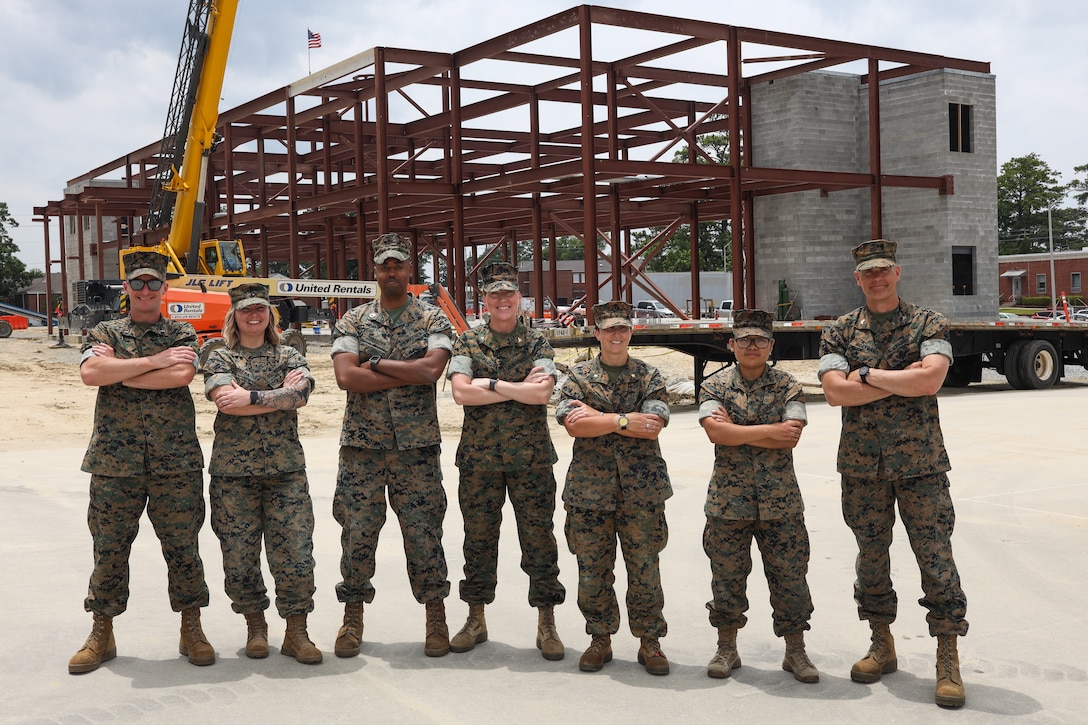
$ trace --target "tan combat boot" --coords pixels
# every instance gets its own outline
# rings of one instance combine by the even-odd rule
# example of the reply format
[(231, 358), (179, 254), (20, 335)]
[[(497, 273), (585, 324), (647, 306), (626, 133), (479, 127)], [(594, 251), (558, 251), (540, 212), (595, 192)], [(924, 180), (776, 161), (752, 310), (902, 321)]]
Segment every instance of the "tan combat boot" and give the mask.
[(785, 671), (793, 673), (794, 678), (803, 683), (815, 683), (819, 681), (819, 673), (817, 669), (808, 657), (805, 648), (803, 633), (785, 634), (786, 650), (782, 666)]
[(426, 624), (425, 655), (429, 657), (440, 657), (446, 655), (450, 650), (450, 644), (443, 600), (439, 599), (426, 603)]
[(307, 629), (307, 613), (287, 616), (287, 627), (281, 649), (281, 654), (293, 657), (300, 663), (307, 664), (314, 664), (322, 662), (323, 656), (308, 636)]
[(661, 649), (658, 638), (645, 636), (640, 638), (640, 646), (637, 657), (637, 661), (644, 666), (648, 673), (654, 675), (668, 675), (670, 670), (669, 662)]
[(894, 673), (897, 669), (897, 661), (893, 638), (888, 624), (870, 622), (872, 643), (868, 652), (864, 658), (853, 665), (850, 672), (852, 681), (868, 684), (878, 682), (883, 674)]
[(257, 659), (268, 657), (269, 651), (267, 638), (268, 634), (267, 623), (263, 612), (255, 612), (244, 615), (247, 623), (247, 641), (245, 647), (245, 654), (248, 658)]
[(202, 666), (214, 664), (216, 657), (214, 648), (210, 645), (201, 628), (199, 608), (195, 607), (181, 611), (181, 626), (179, 646), (179, 654), (187, 655), (190, 663), (195, 665)]
[(459, 632), (450, 640), (449, 649), (456, 653), (463, 653), (472, 650), (476, 645), (487, 641), (488, 636), (483, 604), (472, 604), (469, 608), (469, 613), (465, 624)]
[(718, 628), (717, 652), (708, 665), (707, 670), (708, 677), (723, 679), (730, 677), (732, 670), (741, 667), (741, 661), (737, 649), (736, 640), (738, 628), (723, 626)]
[(962, 707), (965, 703), (965, 691), (959, 668), (959, 663), (956, 635), (939, 635), (936, 666), (936, 682), (935, 701), (939, 706), (951, 708)]
[(579, 670), (586, 672), (595, 672), (601, 670), (604, 664), (612, 661), (612, 653), (610, 635), (604, 634), (594, 634), (589, 646), (582, 655), (579, 662)]
[(556, 629), (554, 617), (554, 608), (550, 606), (543, 606), (539, 608), (536, 648), (540, 649), (544, 658), (551, 661), (563, 660), (565, 654), (565, 649)]
[(363, 632), (363, 618), (364, 602), (346, 602), (343, 624), (339, 630), (334, 645), (334, 651), (337, 657), (347, 658), (357, 656), (360, 650)]
[(69, 661), (69, 673), (74, 674), (90, 672), (98, 668), (100, 664), (116, 657), (116, 647), (112, 625), (112, 617), (100, 614), (94, 612), (91, 632), (83, 646)]

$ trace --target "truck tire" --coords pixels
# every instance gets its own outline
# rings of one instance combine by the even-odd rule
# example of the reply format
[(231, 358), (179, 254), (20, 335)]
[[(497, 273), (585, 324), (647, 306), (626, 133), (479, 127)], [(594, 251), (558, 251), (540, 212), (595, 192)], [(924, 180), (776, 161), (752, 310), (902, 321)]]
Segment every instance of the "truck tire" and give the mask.
[(1051, 387), (1058, 381), (1060, 369), (1060, 359), (1053, 344), (1045, 340), (1024, 341), (1022, 350), (1017, 361), (1022, 383), (1021, 389), (1046, 389)]
[(281, 344), (292, 347), (305, 357), (307, 346), (304, 336), (298, 330), (291, 329), (281, 332)]
[(0, 338), (6, 338), (10, 337), (13, 331), (13, 328), (11, 324), (5, 320), (0, 320)]
[(1004, 373), (1010, 386), (1015, 389), (1026, 389), (1021, 377), (1019, 361), (1026, 341), (1017, 341), (1008, 346), (1004, 354)]

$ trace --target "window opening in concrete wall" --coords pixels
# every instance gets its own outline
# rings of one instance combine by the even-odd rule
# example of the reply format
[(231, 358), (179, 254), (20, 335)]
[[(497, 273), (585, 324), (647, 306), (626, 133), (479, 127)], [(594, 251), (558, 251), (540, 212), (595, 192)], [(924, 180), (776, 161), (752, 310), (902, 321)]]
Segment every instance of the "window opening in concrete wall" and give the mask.
[(975, 248), (967, 246), (953, 246), (952, 251), (952, 267), (953, 295), (966, 295), (970, 296), (975, 294)]
[(965, 104), (949, 103), (949, 131), (950, 151), (968, 153), (973, 152), (972, 116), (972, 106)]
[(1070, 291), (1073, 293), (1079, 293), (1082, 291), (1081, 286), (1081, 273), (1077, 272), (1072, 272), (1070, 279)]
[(1036, 294), (1038, 295), (1047, 294), (1046, 276), (1045, 274), (1036, 274)]

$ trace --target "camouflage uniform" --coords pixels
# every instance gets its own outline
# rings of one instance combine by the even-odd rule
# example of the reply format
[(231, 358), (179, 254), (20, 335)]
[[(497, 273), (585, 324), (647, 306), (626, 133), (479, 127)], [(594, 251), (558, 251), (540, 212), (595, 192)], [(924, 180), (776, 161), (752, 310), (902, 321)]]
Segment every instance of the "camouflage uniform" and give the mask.
[[(634, 636), (660, 638), (667, 634), (667, 625), (662, 613), (664, 601), (659, 568), (659, 555), (667, 543), (668, 533), (663, 504), (673, 493), (658, 441), (630, 438), (614, 433), (592, 438), (576, 438), (562, 498), (567, 512), (565, 532), (570, 551), (577, 556), (579, 569), (578, 605), (586, 620), (587, 634), (610, 635), (618, 632), (620, 612), (614, 588), (617, 536), (621, 545), (628, 576), (627, 604), (630, 629)], [(562, 424), (571, 407), (571, 401), (578, 400), (605, 414), (635, 411), (660, 416), (667, 423), (670, 418), (664, 379), (656, 368), (632, 357), (613, 386), (599, 356), (573, 367), (563, 387), (555, 418)]]
[[(951, 540), (955, 518), (946, 472), (951, 468), (941, 432), (936, 396), (903, 397), (894, 395), (866, 405), (843, 407), (837, 470), (842, 474), (842, 504), (844, 517), (857, 539), (859, 550), (856, 567), (855, 597), (861, 619), (888, 624), (896, 619), (897, 599), (892, 585), (889, 553), (897, 503), (921, 572), (924, 596), (919, 602), (926, 610), (931, 635), (962, 635), (967, 632), (966, 601), (952, 553)], [(847, 373), (864, 365), (898, 371), (932, 353), (952, 357), (947, 321), (941, 314), (902, 301), (884, 324), (873, 318), (865, 306), (843, 316), (825, 330), (821, 342), (820, 376), (832, 368)]]
[[(707, 603), (711, 626), (739, 628), (747, 623), (746, 580), (752, 569), (751, 544), (754, 536), (763, 560), (773, 611), (774, 631), (777, 637), (808, 630), (813, 607), (806, 579), (810, 552), (809, 539), (803, 516), (804, 506), (794, 471), (792, 449), (758, 447), (750, 445), (731, 446), (716, 444), (714, 468), (704, 509), (707, 519), (703, 537), (704, 550), (711, 561), (713, 601)], [(702, 384), (699, 420), (709, 417), (719, 406), (724, 407), (732, 422), (738, 425), (767, 425), (789, 420), (808, 421), (800, 384), (789, 374), (768, 366), (758, 379), (748, 382), (735, 365)]]
[[(565, 590), (558, 580), (558, 555), (553, 523), (557, 485), (551, 467), (558, 459), (549, 434), (546, 405), (529, 405), (511, 400), (493, 404), (464, 406), (464, 424), (455, 462), (460, 472), (459, 501), (464, 521), (464, 578), (460, 583), (460, 599), (470, 604), (489, 604), (494, 601), (497, 579), (496, 573), (501, 512), (508, 489), (517, 524), (522, 554), (522, 569), (530, 577), (529, 602), (532, 607), (554, 606), (565, 601)], [(529, 329), (520, 320), (511, 334), (496, 336), (487, 324), (464, 332), (455, 343), (447, 377), (460, 373), (472, 378), (492, 378), (520, 383), (535, 366), (555, 376), (554, 351), (540, 332)]]
[[(129, 593), (129, 552), (137, 534), (142, 513), (146, 509), (161, 545), (168, 569), (168, 589), (172, 610), (177, 611), (208, 605), (209, 595), (198, 547), (198, 535), (204, 520), (203, 459), (195, 428), (195, 408), (188, 386), (161, 390), (140, 389), (119, 384), (99, 386), (92, 436), (81, 469), (91, 475), (88, 523), (94, 542), (94, 565), (84, 609), (110, 617), (124, 613)], [(176, 346), (198, 348), (196, 335), (190, 324), (162, 318), (155, 324), (139, 324), (127, 317), (100, 323), (88, 335), (82, 346), (82, 362), (95, 355), (91, 348), (98, 343), (110, 346), (118, 359), (146, 357)]]
[[(434, 386), (408, 385), (367, 393), (348, 392), (341, 438), (339, 470), (333, 505), (334, 518), (342, 527), (342, 581), (336, 587), (340, 602), (372, 602), (375, 592), (372, 582), (378, 536), (386, 518), (386, 487), (392, 509), (400, 520), (413, 595), (421, 603), (444, 599), (450, 591), (441, 538), (446, 501), (439, 456), (441, 439)], [(430, 349), (452, 349), (449, 321), (438, 308), (413, 298), (394, 321), (377, 299), (348, 311), (335, 325), (332, 355), (351, 354), (365, 360), (375, 355), (395, 361), (422, 358)]]
[[(276, 606), (281, 618), (313, 611), (314, 575), (313, 540), (314, 518), (302, 446), (298, 438), (297, 410), (277, 410), (263, 414), (240, 416), (218, 412), (215, 422), (215, 439), (209, 467), (212, 529), (220, 540), (224, 561), (225, 587), (234, 611), (244, 614), (260, 613), (270, 606), (259, 560), (263, 537), (270, 571), (276, 584)], [(314, 381), (304, 357), (290, 346), (265, 344), (258, 348), (218, 348), (211, 353), (205, 366), (205, 393), (210, 399), (212, 390), (235, 383), (250, 391), (279, 389), (289, 371), (300, 370), (313, 388)]]

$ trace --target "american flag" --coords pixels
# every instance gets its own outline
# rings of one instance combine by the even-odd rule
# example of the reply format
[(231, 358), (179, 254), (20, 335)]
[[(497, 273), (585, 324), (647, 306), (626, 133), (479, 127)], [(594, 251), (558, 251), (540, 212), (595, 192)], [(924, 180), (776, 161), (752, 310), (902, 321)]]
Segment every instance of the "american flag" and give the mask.
[(308, 48), (310, 49), (321, 48), (321, 37), (320, 33), (316, 33), (308, 29), (307, 31), (308, 37)]

